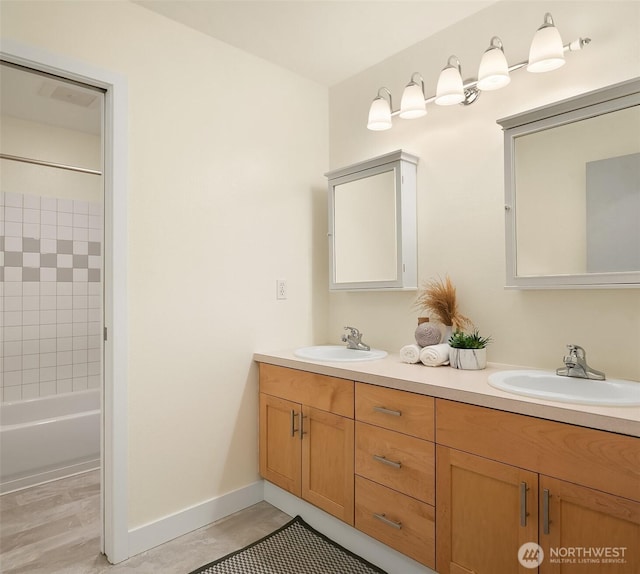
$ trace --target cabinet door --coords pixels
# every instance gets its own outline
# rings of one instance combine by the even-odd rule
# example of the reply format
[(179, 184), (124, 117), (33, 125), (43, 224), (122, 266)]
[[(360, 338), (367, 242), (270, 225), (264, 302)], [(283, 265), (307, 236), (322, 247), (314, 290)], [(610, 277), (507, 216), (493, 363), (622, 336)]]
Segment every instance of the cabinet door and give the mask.
[(542, 475), (540, 481), (540, 544), (544, 552), (544, 559), (539, 568), (540, 574), (637, 574), (640, 570), (640, 503)]
[(301, 466), (300, 413), (300, 405), (283, 399), (260, 393), (260, 473), (262, 477), (296, 496), (301, 496)]
[(538, 475), (522, 469), (437, 445), (436, 521), (437, 571), (441, 574), (458, 574), (467, 573), (482, 574), (515, 573), (525, 574), (533, 571), (520, 565), (518, 559), (518, 549), (526, 542), (536, 542), (538, 538), (538, 507), (537, 503)]
[(302, 498), (353, 526), (354, 508), (354, 420), (303, 405), (302, 410), (303, 417), (302, 424), (303, 433), (302, 448)]

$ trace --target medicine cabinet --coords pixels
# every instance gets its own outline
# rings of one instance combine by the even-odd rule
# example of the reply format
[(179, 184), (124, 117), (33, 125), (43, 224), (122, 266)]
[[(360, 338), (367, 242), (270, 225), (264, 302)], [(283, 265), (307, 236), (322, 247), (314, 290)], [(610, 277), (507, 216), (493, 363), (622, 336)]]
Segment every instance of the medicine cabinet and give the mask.
[(378, 157), (326, 173), (328, 180), (330, 276), (330, 291), (389, 290), (415, 290), (417, 286), (417, 248), (416, 195), (417, 157), (406, 152), (399, 150)]
[(609, 288), (640, 287), (640, 79), (633, 79), (498, 121), (504, 130), (505, 174), (506, 287), (526, 289), (563, 288)]

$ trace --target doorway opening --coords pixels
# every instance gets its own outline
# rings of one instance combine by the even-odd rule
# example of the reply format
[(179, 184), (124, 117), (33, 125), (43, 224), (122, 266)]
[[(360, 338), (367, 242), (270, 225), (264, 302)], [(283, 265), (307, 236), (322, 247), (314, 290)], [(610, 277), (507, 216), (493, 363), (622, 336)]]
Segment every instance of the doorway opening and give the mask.
[[(69, 374), (68, 364), (59, 364), (71, 360), (71, 392), (62, 394), (80, 395), (86, 371), (87, 391), (91, 391), (99, 378), (98, 392), (101, 396), (100, 451), (101, 550), (113, 564), (128, 558), (127, 471), (127, 322), (126, 283), (127, 213), (126, 199), (127, 177), (127, 80), (118, 74), (36, 48), (5, 40), (0, 55), (3, 71), (22, 69), (34, 78), (55, 83), (42, 88), (41, 96), (74, 110), (73, 114), (99, 100), (100, 135), (85, 136), (99, 139), (99, 162), (75, 164), (60, 156), (45, 156), (43, 166), (39, 155), (24, 148), (5, 149), (6, 138), (2, 137), (2, 187), (4, 204), (22, 202), (22, 207), (10, 210), (9, 218), (17, 218), (19, 208), (23, 218), (21, 231), (37, 217), (35, 205), (40, 202), (40, 230), (53, 235), (53, 212), (56, 218), (55, 232), (58, 232), (58, 201), (63, 227), (71, 227), (71, 239), (67, 239), (70, 229), (62, 230), (63, 237), (44, 237), (55, 240), (56, 250), (60, 240), (62, 252), (36, 252), (37, 242), (26, 241), (28, 250), (16, 251), (8, 259), (21, 269), (9, 271), (9, 279), (22, 284), (35, 282), (36, 276), (56, 285), (55, 309), (21, 309), (20, 320), (35, 321), (37, 312), (38, 327), (60, 319), (67, 322), (71, 311), (71, 349), (58, 351), (58, 324), (56, 323), (56, 351), (52, 351), (52, 340), (43, 344), (49, 356), (39, 359), (38, 375), (48, 380), (62, 366), (61, 375)], [(6, 178), (8, 164), (14, 170), (47, 170), (53, 183), (64, 173), (74, 178), (94, 178), (100, 182), (102, 207), (91, 203), (92, 198), (83, 199), (26, 193), (29, 187), (7, 189), (5, 184), (14, 186), (16, 180)], [(54, 382), (38, 378), (38, 393), (53, 393)], [(77, 309), (74, 309), (74, 284), (82, 282), (86, 276), (86, 309), (82, 308), (84, 286), (77, 289)], [(82, 349), (84, 339), (73, 340), (74, 323), (81, 323), (86, 318), (89, 326), (76, 328), (77, 337), (86, 337), (86, 349)], [(58, 300), (58, 279), (71, 284), (71, 296), (65, 286)], [(7, 204), (3, 209), (3, 237), (7, 238)], [(20, 397), (35, 393), (36, 387), (20, 388)], [(59, 383), (56, 377), (54, 389), (69, 390), (69, 383)], [(74, 239), (73, 223), (86, 227)], [(78, 360), (87, 358), (86, 364), (74, 366), (74, 350)], [(91, 145), (83, 152), (95, 155), (97, 145)], [(67, 129), (53, 124), (45, 128), (53, 131)], [(53, 305), (53, 298), (38, 302), (48, 306)], [(32, 137), (35, 143), (43, 143), (47, 138)], [(32, 357), (25, 364), (30, 367), (37, 360)], [(45, 249), (53, 249), (53, 243), (47, 240)], [(53, 334), (53, 327), (47, 327), (44, 334)], [(61, 335), (68, 334), (68, 327), (61, 327)], [(11, 233), (17, 233), (18, 227), (11, 224)], [(62, 341), (62, 349), (66, 349), (70, 341)], [(12, 390), (7, 395), (17, 397), (17, 390)], [(54, 288), (50, 285), (44, 289), (48, 294)], [(17, 321), (19, 316), (13, 313), (10, 320)], [(26, 229), (32, 234), (35, 229), (32, 225)], [(2, 300), (6, 301), (6, 292), (3, 287)], [(3, 375), (3, 399), (6, 380)], [(3, 257), (8, 253), (3, 243)], [(16, 383), (18, 375), (10, 375)], [(34, 298), (26, 304), (35, 305)], [(12, 368), (19, 362), (14, 358)]]

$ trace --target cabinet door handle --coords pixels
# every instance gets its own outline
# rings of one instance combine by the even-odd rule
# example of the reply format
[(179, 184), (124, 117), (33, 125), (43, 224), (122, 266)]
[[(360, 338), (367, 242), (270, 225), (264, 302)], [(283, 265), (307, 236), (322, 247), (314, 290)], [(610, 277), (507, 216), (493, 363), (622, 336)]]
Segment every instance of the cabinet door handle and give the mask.
[(399, 530), (400, 529), (402, 528), (402, 523), (400, 522), (393, 521), (387, 518), (386, 518), (385, 514), (373, 513), (373, 517), (379, 520), (385, 524)]
[(377, 455), (373, 455), (373, 459), (377, 461), (397, 469), (401, 469), (401, 462), (397, 462), (387, 459), (383, 456)]
[(548, 535), (550, 531), (549, 508), (549, 503), (550, 493), (548, 489), (543, 489), (543, 534)]
[(384, 407), (379, 406), (375, 406), (374, 405), (373, 410), (380, 413), (395, 416), (401, 416), (401, 411), (394, 410), (388, 409)]
[(298, 429), (295, 428), (295, 419), (298, 415), (293, 408), (290, 413), (290, 436), (293, 437), (295, 436), (295, 431), (296, 433)]
[(301, 413), (300, 414), (300, 440), (303, 440), (303, 436), (308, 433), (304, 429), (304, 419), (307, 418), (306, 416)]
[(528, 517), (527, 508), (527, 490), (528, 490), (526, 482), (520, 482), (520, 524), (523, 528), (527, 525), (527, 515)]

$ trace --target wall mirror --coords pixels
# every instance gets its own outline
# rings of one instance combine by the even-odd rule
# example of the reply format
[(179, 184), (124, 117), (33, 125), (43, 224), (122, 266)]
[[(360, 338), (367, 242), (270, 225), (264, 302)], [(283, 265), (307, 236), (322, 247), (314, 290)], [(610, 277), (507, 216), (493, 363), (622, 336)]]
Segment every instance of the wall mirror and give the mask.
[(640, 287), (640, 79), (635, 79), (497, 121), (504, 128), (505, 170), (506, 286), (513, 288), (609, 288)]
[(392, 290), (417, 288), (416, 169), (418, 158), (401, 150), (326, 173), (328, 180), (329, 220), (330, 290)]

